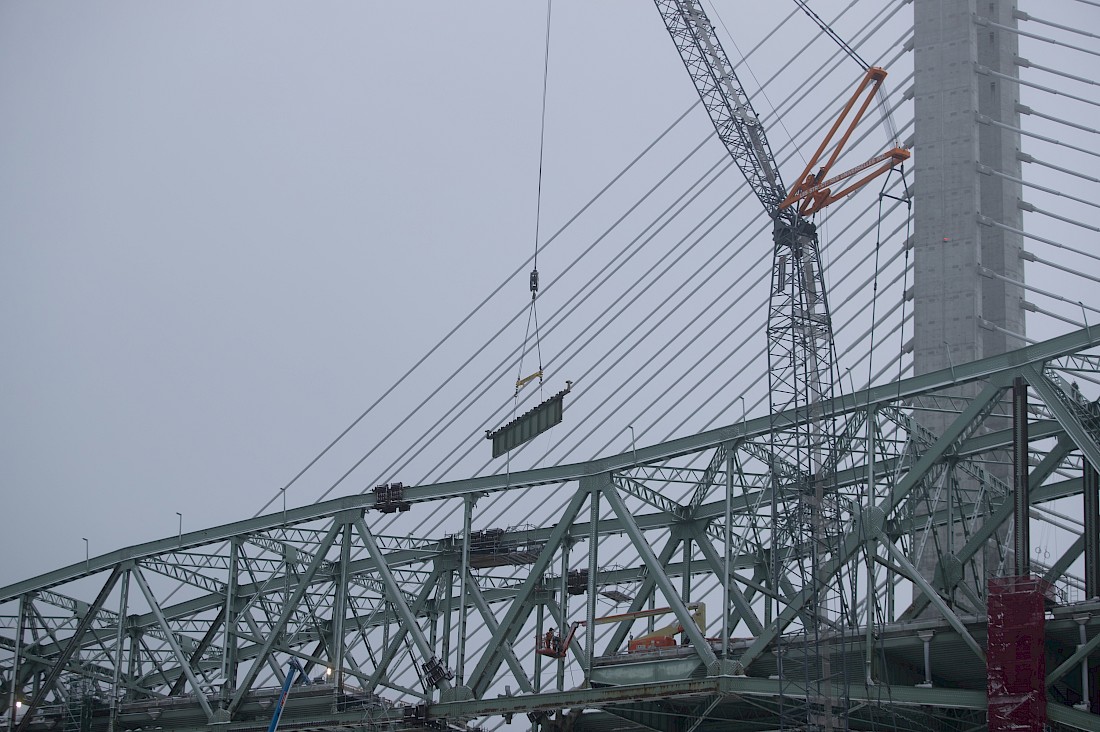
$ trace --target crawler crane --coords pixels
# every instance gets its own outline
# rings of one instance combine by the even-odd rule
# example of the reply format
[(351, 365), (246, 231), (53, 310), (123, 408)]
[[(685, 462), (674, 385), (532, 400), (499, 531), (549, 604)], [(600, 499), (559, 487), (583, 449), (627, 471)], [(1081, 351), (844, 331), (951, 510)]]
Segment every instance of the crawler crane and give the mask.
[[(839, 534), (839, 507), (826, 498), (833, 483), (836, 457), (829, 454), (839, 427), (819, 418), (821, 403), (831, 397), (835, 375), (833, 336), (816, 226), (807, 217), (885, 173), (909, 157), (909, 152), (900, 146), (834, 177), (829, 175), (851, 133), (869, 107), (887, 72), (872, 66), (791, 191), (786, 189), (759, 119), (699, 0), (654, 0), (658, 10), (720, 138), (772, 220), (773, 254), (767, 324), (767, 342), (771, 431), (769, 450), (771, 485), (771, 589), (786, 587), (786, 597), (811, 595), (799, 614), (804, 631), (796, 654), (786, 654), (778, 631), (775, 635), (783, 728), (829, 729), (844, 722), (834, 718), (829, 663), (817, 653), (820, 626), (827, 625), (828, 600), (818, 596), (817, 573)], [(835, 137), (834, 147), (821, 163)]]

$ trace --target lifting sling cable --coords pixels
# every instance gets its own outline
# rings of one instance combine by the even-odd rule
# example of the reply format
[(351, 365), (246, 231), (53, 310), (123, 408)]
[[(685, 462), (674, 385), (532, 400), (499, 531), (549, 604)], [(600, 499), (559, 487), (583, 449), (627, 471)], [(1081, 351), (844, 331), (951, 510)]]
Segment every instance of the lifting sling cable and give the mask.
[[(868, 369), (867, 386), (870, 387), (873, 376), (873, 358), (875, 342), (876, 313), (878, 289), (878, 281), (880, 273), (879, 260), (882, 241), (881, 231), (883, 218), (883, 200), (889, 198), (904, 204), (906, 208), (906, 232), (903, 242), (906, 258), (904, 276), (908, 274), (908, 255), (910, 244), (909, 240), (911, 220), (912, 200), (903, 163), (899, 167), (898, 171), (900, 175), (903, 193), (900, 197), (887, 192), (890, 176), (889, 172), (883, 182), (878, 199), (878, 209), (876, 226), (875, 261), (875, 271), (873, 284), (871, 317), (870, 344), (868, 351)], [(904, 311), (901, 330), (904, 331)], [(906, 291), (904, 283), (902, 293)], [(899, 358), (899, 374), (901, 363)]]
[[(543, 381), (543, 369), (537, 310), (537, 298), (539, 286), (539, 277), (537, 263), (541, 215), (541, 196), (545, 141), (546, 109), (552, 4), (552, 0), (547, 0), (546, 27), (544, 54), (544, 67), (540, 129), (539, 156), (533, 267), (529, 279), (529, 286), (531, 294), (527, 325), (519, 358), (513, 408), (513, 418), (518, 404), (518, 396), (523, 387), (537, 379), (541, 388)], [(523, 376), (523, 362), (531, 332), (532, 321), (534, 325), (534, 336), (536, 352), (538, 360), (538, 369), (530, 375)]]
[[(538, 201), (536, 214), (533, 268), (530, 274), (530, 284), (531, 298), (528, 315), (528, 323), (518, 361), (518, 371), (513, 400), (512, 420), (495, 430), (486, 430), (486, 438), (492, 441), (494, 458), (504, 455), (508, 456), (506, 470), (510, 476), (510, 462), (511, 450), (533, 439), (561, 422), (563, 411), (563, 398), (571, 392), (572, 382), (567, 380), (565, 389), (544, 400), (517, 418), (520, 391), (523, 387), (537, 379), (541, 398), (543, 382), (543, 369), (537, 312), (536, 308), (539, 283), (537, 266), (538, 244), (540, 232), (542, 177), (545, 132), (547, 86), (552, 0), (547, 0), (546, 35), (539, 156)], [(523, 376), (523, 362), (533, 324), (534, 328), (535, 349), (538, 357), (538, 370), (527, 376)]]

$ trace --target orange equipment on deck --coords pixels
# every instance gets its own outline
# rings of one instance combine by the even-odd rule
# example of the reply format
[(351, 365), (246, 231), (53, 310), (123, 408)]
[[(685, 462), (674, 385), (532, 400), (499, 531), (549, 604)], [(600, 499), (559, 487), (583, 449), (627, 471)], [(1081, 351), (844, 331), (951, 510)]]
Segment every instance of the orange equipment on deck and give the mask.
[[(579, 621), (571, 624), (568, 634), (563, 638), (554, 628), (536, 638), (536, 653), (543, 656), (559, 659), (564, 658), (579, 627), (587, 625), (587, 621)], [(630, 640), (627, 649), (629, 653), (676, 646), (675, 636), (683, 631), (683, 626), (678, 622)], [(596, 624), (620, 622), (670, 613), (673, 609), (665, 607), (606, 616), (595, 620)], [(705, 606), (701, 603), (692, 603), (687, 605), (687, 609), (692, 612), (692, 618), (701, 631), (705, 633), (706, 623)]]
[[(684, 626), (678, 621), (665, 627), (635, 638), (628, 643), (628, 652), (633, 653), (677, 646), (675, 636), (684, 632)], [(692, 614), (692, 618), (701, 633), (705, 634), (706, 626), (706, 619), (705, 606), (700, 603), (692, 603), (687, 606)]]

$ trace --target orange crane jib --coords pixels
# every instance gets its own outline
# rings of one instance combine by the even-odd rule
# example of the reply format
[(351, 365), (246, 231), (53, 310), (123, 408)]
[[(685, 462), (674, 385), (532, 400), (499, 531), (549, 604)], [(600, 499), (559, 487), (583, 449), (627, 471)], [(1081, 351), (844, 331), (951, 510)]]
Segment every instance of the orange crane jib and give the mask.
[[(843, 150), (854, 130), (865, 114), (887, 75), (886, 71), (880, 67), (870, 67), (840, 114), (799, 177), (798, 182), (779, 206), (780, 210), (786, 209), (798, 204), (798, 213), (803, 216), (810, 215), (857, 190), (867, 183), (908, 159), (911, 151), (902, 147), (896, 147), (865, 162), (830, 178), (826, 178)], [(812, 172), (858, 102), (858, 107), (834, 146), (832, 152), (816, 173)], [(834, 192), (832, 186), (876, 165), (879, 166), (857, 180)]]

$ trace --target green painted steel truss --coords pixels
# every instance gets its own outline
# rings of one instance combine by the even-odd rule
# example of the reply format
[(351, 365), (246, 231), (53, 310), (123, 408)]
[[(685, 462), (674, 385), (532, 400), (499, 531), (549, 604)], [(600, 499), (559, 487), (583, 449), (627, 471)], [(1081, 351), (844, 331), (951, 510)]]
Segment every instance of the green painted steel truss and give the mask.
[[(1047, 625), (1049, 719), (1063, 728), (1100, 729), (1100, 717), (1084, 708), (1082, 670), (1100, 664), (1100, 600), (1087, 598), (1082, 556), (1088, 543), (1081, 504), (1087, 465), (1100, 466), (1100, 407), (1082, 400), (1072, 380), (1100, 377), (1100, 362), (1086, 353), (1100, 344), (1100, 332), (1080, 331), (1002, 355), (834, 398), (823, 413), (843, 425), (830, 457), (837, 476), (827, 491), (841, 540), (821, 550), (819, 575), (803, 582), (804, 552), (771, 542), (770, 507), (797, 499), (783, 476), (797, 474), (791, 465), (767, 465), (768, 416), (582, 463), (403, 489), (410, 511), (383, 515), (368, 492), (129, 547), (0, 588), (0, 668), (6, 721), (17, 730), (184, 730), (218, 724), (235, 731), (266, 727), (274, 696), (291, 657), (318, 683), (292, 689), (283, 729), (355, 728), (426, 729), (496, 723), (601, 729), (765, 729), (800, 684), (776, 682), (779, 666), (812, 682), (817, 708), (854, 728), (980, 729), (985, 712), (985, 576), (1012, 572), (1012, 523), (1010, 387), (1021, 376), (1032, 394), (1029, 427), (1031, 521), (1065, 533), (1064, 552), (1033, 565), (1061, 593)], [(626, 653), (628, 637), (649, 631), (651, 617), (629, 617), (656, 605), (683, 628), (676, 645), (646, 653)], [(829, 668), (800, 666), (796, 639), (813, 612)], [(548, 630), (566, 631), (581, 620), (563, 659), (534, 652)], [(922, 413), (952, 414), (950, 427), (936, 436), (920, 427)], [(441, 505), (451, 523), (425, 527), (422, 516)], [(705, 604), (709, 622), (702, 630), (693, 621), (691, 603)], [(976, 384), (972, 398), (946, 396), (963, 384)], [(934, 572), (916, 566), (932, 547)], [(594, 620), (622, 612), (628, 619), (600, 624)], [(530, 526), (507, 527), (517, 515)], [(793, 412), (784, 424), (810, 418)]]

